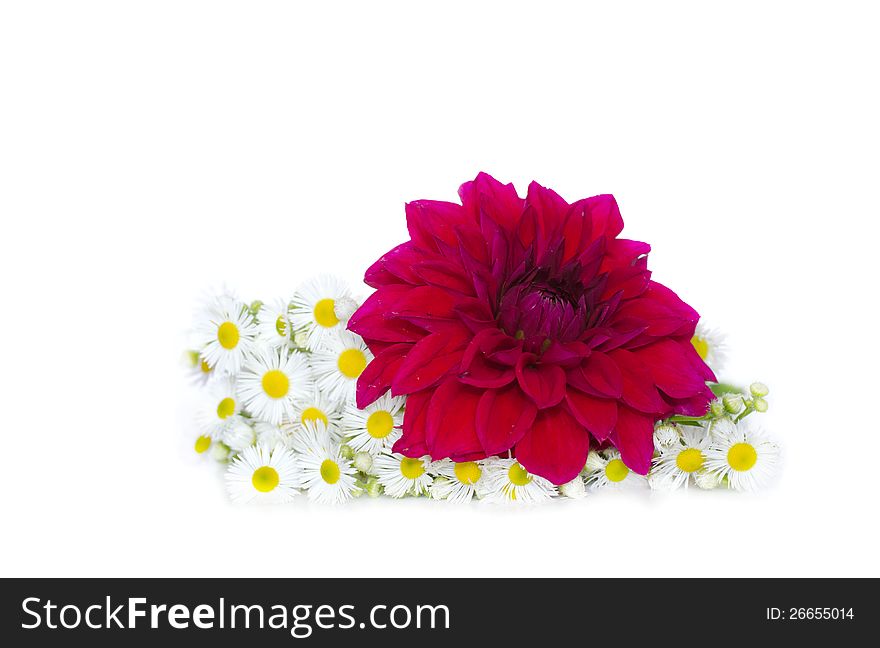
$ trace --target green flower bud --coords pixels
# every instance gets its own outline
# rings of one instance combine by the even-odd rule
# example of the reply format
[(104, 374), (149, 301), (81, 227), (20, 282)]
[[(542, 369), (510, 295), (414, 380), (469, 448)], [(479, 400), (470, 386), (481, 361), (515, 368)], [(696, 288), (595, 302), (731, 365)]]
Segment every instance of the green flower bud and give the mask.
[(766, 397), (769, 393), (769, 388), (763, 383), (759, 382), (755, 382), (750, 385), (749, 389), (751, 394), (755, 397)]
[(225, 444), (216, 440), (211, 447), (211, 454), (214, 459), (219, 462), (225, 462), (230, 459), (231, 449)]
[(712, 416), (716, 418), (721, 417), (725, 415), (725, 411), (723, 403), (720, 399), (716, 399), (711, 402), (710, 407), (710, 412)]
[(759, 397), (756, 397), (753, 402), (753, 406), (756, 411), (762, 413), (766, 412), (769, 406), (767, 401), (763, 398)]
[(359, 471), (367, 474), (371, 469), (373, 465), (373, 459), (371, 454), (367, 452), (361, 451), (354, 454), (353, 463), (354, 467)]
[(379, 497), (383, 491), (383, 487), (379, 482), (377, 477), (371, 476), (367, 481), (365, 487), (366, 492), (369, 497), (374, 498)]
[(346, 444), (342, 444), (339, 449), (339, 453), (342, 458), (348, 460), (352, 460), (355, 456), (355, 452), (350, 446)]
[(731, 393), (729, 394), (725, 394), (722, 398), (723, 406), (726, 411), (732, 414), (740, 413), (744, 406), (743, 395)]

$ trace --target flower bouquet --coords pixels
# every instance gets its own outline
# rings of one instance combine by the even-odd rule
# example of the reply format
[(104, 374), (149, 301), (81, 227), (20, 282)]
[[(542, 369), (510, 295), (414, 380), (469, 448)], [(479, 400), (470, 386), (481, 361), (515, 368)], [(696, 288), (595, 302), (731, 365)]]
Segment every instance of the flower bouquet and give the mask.
[(388, 251), (366, 271), (364, 281), (375, 291), (360, 305), (344, 282), (324, 275), (302, 284), (289, 300), (247, 303), (226, 292), (210, 298), (198, 314), (194, 349), (186, 354), (194, 379), (205, 387), (203, 411), (194, 444), (195, 450), (225, 463), (228, 492), (237, 501), (285, 501), (302, 493), (317, 501), (337, 503), (359, 496), (425, 496), (457, 503), (474, 500), (532, 502), (559, 496), (577, 498), (602, 488), (674, 489), (691, 485), (753, 490), (766, 483), (778, 461), (778, 448), (746, 418), (767, 410), (767, 386), (758, 382), (743, 390), (717, 381), (726, 351), (721, 335), (700, 325), (698, 313), (669, 288), (653, 280), (647, 266), (648, 244), (620, 237), (624, 225), (615, 199), (607, 194), (568, 203), (556, 193), (533, 182), (525, 195), (483, 173), (460, 187), (461, 204), (420, 199), (405, 205), (410, 239)]

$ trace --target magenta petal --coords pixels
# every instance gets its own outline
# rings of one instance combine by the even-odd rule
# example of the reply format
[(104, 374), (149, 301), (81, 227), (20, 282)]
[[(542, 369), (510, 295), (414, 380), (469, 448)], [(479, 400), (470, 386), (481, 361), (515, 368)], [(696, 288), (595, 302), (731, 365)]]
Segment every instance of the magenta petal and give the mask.
[(426, 257), (414, 247), (410, 240), (389, 251), (378, 260), (366, 271), (364, 281), (369, 285), (376, 288), (386, 285), (401, 284), (420, 284), (425, 283), (412, 270), (413, 266)]
[(456, 379), (450, 376), (434, 390), (428, 409), (426, 432), (426, 444), (433, 461), (445, 458), (472, 457), (477, 454), (483, 456), (483, 449), (476, 432), (476, 410), (483, 391), (462, 384)]
[(609, 238), (614, 238), (622, 231), (624, 223), (616, 200), (613, 195), (603, 194), (585, 200), (592, 228), (592, 240), (602, 236)]
[(471, 296), (475, 295), (473, 282), (469, 280), (460, 266), (445, 259), (431, 259), (414, 265), (412, 269), (415, 274), (426, 283)]
[(621, 304), (614, 317), (614, 321), (630, 318), (642, 321), (647, 328), (648, 335), (660, 337), (664, 336), (679, 335), (687, 337), (692, 336), (699, 317), (696, 311), (680, 299), (673, 291), (654, 281), (650, 281), (646, 289), (638, 298), (626, 301)]
[(616, 349), (608, 354), (620, 369), (622, 378), (622, 399), (624, 403), (637, 410), (648, 413), (659, 412), (663, 409), (663, 402), (653, 382), (653, 377), (649, 369), (634, 353), (621, 349)]
[(449, 246), (454, 246), (458, 243), (454, 228), (459, 225), (465, 225), (469, 221), (474, 224), (461, 205), (442, 201), (420, 200), (409, 203), (405, 207), (407, 225), (413, 244), (424, 250), (440, 250), (440, 243)]
[(525, 394), (531, 398), (539, 409), (549, 408), (559, 404), (565, 396), (566, 378), (564, 370), (556, 365), (540, 363), (531, 365), (533, 358), (530, 354), (523, 354), (516, 366), (516, 375), (520, 386)]
[(621, 405), (618, 409), (617, 422), (615, 428), (611, 436), (611, 440), (620, 452), (622, 461), (633, 471), (645, 476), (650, 469), (654, 448), (653, 440), (654, 418)]
[(477, 435), (487, 456), (507, 452), (519, 441), (534, 421), (537, 409), (533, 402), (522, 393), (518, 385), (514, 384), (501, 389), (488, 389), (482, 394), (477, 410), (476, 423)]
[(399, 368), (397, 373), (392, 380), (392, 394), (396, 396), (415, 392), (433, 386), (445, 375), (458, 368), (466, 341), (466, 337), (456, 332), (432, 333), (414, 345)]
[(394, 344), (379, 352), (367, 366), (358, 378), (356, 395), (357, 407), (363, 409), (376, 400), (390, 388), (392, 379), (397, 372), (407, 353), (413, 346), (409, 344)]
[(700, 360), (691, 342), (679, 343), (669, 339), (661, 339), (649, 345), (634, 350), (635, 355), (648, 367), (658, 388), (672, 398), (687, 398), (705, 389), (705, 381), (695, 365), (694, 359)]
[(596, 396), (616, 399), (622, 397), (623, 381), (621, 372), (617, 364), (605, 353), (594, 351), (578, 366), (568, 371), (567, 378), (569, 384), (579, 390)]
[(539, 411), (532, 427), (515, 446), (515, 456), (525, 469), (531, 473), (545, 478), (557, 485), (563, 484), (575, 478), (584, 467), (589, 449), (589, 434), (563, 406)]
[(403, 429), (402, 436), (394, 444), (392, 451), (410, 457), (421, 457), (429, 453), (425, 442), (428, 407), (433, 392), (424, 391), (412, 395), (407, 398), (406, 407), (404, 414)]
[(686, 399), (666, 399), (669, 405), (667, 412), (664, 412), (665, 415), (680, 414), (687, 416), (704, 416), (708, 410), (709, 405), (714, 398), (714, 395), (708, 386), (704, 386), (700, 392)]
[(487, 360), (486, 354), (493, 351), (499, 347), (505, 347), (514, 340), (498, 329), (483, 329), (476, 334), (466, 349), (462, 358), (459, 377), (462, 382), (473, 386), (485, 388), (492, 388), (504, 386), (515, 379), (514, 368)]
[(575, 390), (569, 390), (566, 395), (566, 399), (569, 409), (578, 422), (588, 429), (598, 441), (603, 441), (609, 437), (616, 423), (618, 406), (616, 400), (596, 398)]

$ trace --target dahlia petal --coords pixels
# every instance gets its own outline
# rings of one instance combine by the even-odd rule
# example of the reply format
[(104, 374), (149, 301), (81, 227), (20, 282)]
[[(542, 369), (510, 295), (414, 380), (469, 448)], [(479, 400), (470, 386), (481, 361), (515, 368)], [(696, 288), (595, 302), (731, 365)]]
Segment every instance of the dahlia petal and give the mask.
[(464, 300), (455, 306), (455, 311), (461, 322), (474, 333), (487, 328), (496, 328), (497, 325), (488, 303), (482, 302), (478, 300)]
[(503, 184), (488, 174), (480, 172), (474, 181), (465, 183), (460, 187), (459, 192), (464, 208), (476, 218), (481, 215), (487, 216), (499, 226), (509, 232), (514, 231), (523, 210), (523, 199), (519, 197), (513, 184)]
[(477, 410), (476, 421), (477, 435), (484, 451), (488, 455), (500, 454), (509, 450), (519, 441), (533, 423), (538, 410), (532, 401), (523, 394), (518, 385), (514, 384), (501, 389), (488, 389), (481, 395)]
[(450, 319), (455, 317), (456, 298), (448, 291), (437, 286), (427, 285), (412, 287), (398, 295), (396, 299), (388, 305), (387, 315), (399, 317), (417, 317), (421, 319)]
[(531, 473), (545, 478), (557, 485), (569, 482), (579, 474), (584, 467), (589, 449), (589, 434), (564, 407), (560, 406), (538, 412), (534, 423), (515, 447), (515, 454), (519, 463)]
[(380, 315), (362, 316), (353, 324), (349, 321), (348, 328), (365, 339), (375, 340), (380, 342), (399, 343), (407, 342), (412, 343), (418, 342), (427, 335), (425, 330), (409, 322), (396, 318), (390, 318)]
[(554, 191), (544, 187), (533, 181), (529, 185), (526, 200), (526, 208), (530, 207), (534, 209), (538, 217), (539, 230), (545, 242), (562, 229), (563, 222), (569, 210), (569, 204)]
[(357, 328), (360, 322), (365, 318), (376, 316), (380, 316), (383, 318), (388, 314), (391, 307), (396, 302), (412, 289), (412, 286), (403, 284), (391, 284), (381, 286), (373, 293), (369, 296), (350, 318), (348, 322), (349, 329), (357, 332)]
[(486, 359), (486, 354), (495, 350), (500, 347), (505, 347), (515, 341), (498, 329), (484, 329), (475, 335), (466, 349), (461, 362), (459, 378), (464, 384), (485, 388), (494, 388), (501, 387), (515, 380), (515, 371), (512, 367), (490, 362)]
[(704, 416), (708, 410), (709, 405), (714, 398), (714, 395), (709, 387), (704, 385), (704, 388), (698, 393), (688, 398), (682, 399), (673, 399), (669, 398), (663, 399), (668, 403), (668, 407), (667, 411), (663, 413), (663, 417), (675, 414), (679, 414), (687, 416)]
[(660, 412), (663, 408), (663, 402), (653, 382), (653, 376), (649, 368), (632, 352), (621, 349), (616, 349), (607, 355), (615, 362), (620, 370), (622, 378), (622, 392), (621, 397), (624, 403), (637, 410), (647, 413)]
[(607, 274), (608, 282), (601, 299), (605, 300), (610, 298), (618, 292), (623, 299), (633, 299), (642, 294), (648, 287), (651, 274), (640, 260), (634, 266), (614, 269)]
[(392, 447), (392, 451), (408, 457), (421, 457), (428, 454), (426, 442), (426, 427), (428, 408), (433, 392), (429, 391), (424, 391), (410, 395), (407, 399), (401, 436)]
[(654, 418), (621, 405), (618, 409), (617, 422), (611, 436), (612, 442), (620, 452), (622, 461), (633, 471), (645, 476), (650, 469), (654, 448), (653, 440)]
[(617, 399), (621, 397), (623, 388), (623, 379), (621, 371), (617, 364), (605, 353), (594, 351), (578, 366), (572, 369), (567, 374), (568, 384), (583, 392), (597, 396)]
[(455, 226), (474, 222), (467, 214), (461, 205), (442, 201), (420, 200), (409, 203), (405, 206), (407, 225), (411, 240), (416, 247), (426, 250), (440, 251), (440, 245), (457, 246), (457, 238), (455, 232)]
[(691, 337), (699, 319), (698, 313), (681, 299), (672, 291), (663, 285), (653, 281), (649, 281), (647, 288), (638, 298), (622, 302), (613, 319), (632, 318), (642, 320), (647, 327), (647, 334), (659, 337), (677, 335)]
[(593, 239), (603, 236), (609, 238), (614, 238), (622, 231), (624, 223), (616, 200), (613, 195), (603, 194), (585, 200), (591, 224), (591, 235)]
[(598, 441), (603, 441), (608, 438), (616, 423), (618, 407), (616, 401), (611, 399), (599, 399), (575, 390), (569, 390), (566, 394), (566, 400), (570, 411), (579, 423), (585, 427)]
[(683, 344), (678, 343), (670, 339), (659, 339), (651, 344), (639, 348), (633, 352), (649, 369), (653, 377), (654, 384), (667, 395), (673, 398), (687, 398), (705, 389), (705, 381), (702, 377), (688, 351), (689, 350), (699, 359), (692, 345), (689, 341)]
[(410, 240), (390, 250), (366, 270), (364, 281), (372, 287), (378, 288), (384, 285), (404, 283), (409, 284), (419, 284), (424, 283), (412, 270), (413, 266), (426, 257), (414, 247)]
[(535, 357), (531, 354), (522, 354), (516, 366), (516, 374), (518, 382), (524, 393), (530, 397), (539, 409), (544, 409), (556, 406), (561, 402), (565, 395), (566, 377), (564, 370), (557, 365), (542, 363), (532, 364)]
[(590, 355), (591, 351), (586, 345), (580, 342), (570, 342), (566, 343), (558, 342), (553, 342), (541, 356), (542, 361), (545, 362), (558, 365), (565, 368), (574, 366), (580, 364), (584, 358)]
[(412, 344), (394, 344), (376, 354), (374, 358), (366, 367), (357, 380), (356, 399), (357, 407), (363, 409), (375, 401), (390, 388), (393, 376), (397, 373), (406, 355), (412, 348)]
[(607, 272), (616, 268), (623, 268), (631, 266), (634, 260), (649, 253), (651, 249), (650, 245), (646, 243), (638, 241), (625, 239), (605, 239), (607, 243), (599, 272)]
[(444, 376), (458, 368), (467, 340), (466, 336), (455, 330), (433, 333), (425, 337), (413, 346), (400, 366), (391, 383), (392, 395), (410, 394), (433, 386)]
[(413, 272), (425, 283), (471, 296), (475, 294), (473, 283), (469, 280), (460, 266), (445, 259), (431, 259), (415, 264), (412, 268)]
[(482, 446), (476, 432), (476, 414), (482, 391), (462, 384), (455, 378), (451, 377), (446, 379), (434, 390), (428, 407), (426, 427), (426, 444), (433, 461), (449, 457), (454, 458), (484, 454)]

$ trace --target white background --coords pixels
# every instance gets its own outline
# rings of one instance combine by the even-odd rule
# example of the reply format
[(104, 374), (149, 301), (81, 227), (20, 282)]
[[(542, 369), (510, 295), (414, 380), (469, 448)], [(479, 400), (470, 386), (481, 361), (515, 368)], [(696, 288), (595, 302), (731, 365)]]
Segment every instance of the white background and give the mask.
[[(156, 2), (3, 3), (0, 13), (0, 318), (2, 425), (0, 571), (4, 576), (220, 576), (645, 575), (879, 576), (877, 358), (878, 114), (876, 17), (869, 2), (608, 3), (604, 8), (577, 3), (300, 3)], [(403, 203), (416, 198), (455, 199), (457, 187), (482, 169), (523, 189), (533, 177), (571, 199), (614, 192), (627, 222), (625, 235), (652, 243), (655, 278), (675, 289), (713, 324), (727, 331), (734, 356), (727, 378), (769, 383), (771, 411), (762, 422), (784, 447), (785, 462), (776, 486), (760, 495), (694, 492), (642, 497), (607, 494), (530, 509), (454, 508), (425, 501), (358, 501), (342, 509), (303, 503), (280, 508), (241, 508), (227, 504), (219, 469), (191, 455), (190, 391), (178, 362), (197, 296), (224, 281), (248, 298), (284, 296), (315, 272), (332, 271), (358, 285), (367, 265), (406, 237)]]

